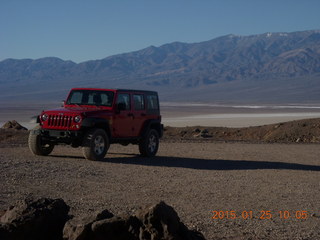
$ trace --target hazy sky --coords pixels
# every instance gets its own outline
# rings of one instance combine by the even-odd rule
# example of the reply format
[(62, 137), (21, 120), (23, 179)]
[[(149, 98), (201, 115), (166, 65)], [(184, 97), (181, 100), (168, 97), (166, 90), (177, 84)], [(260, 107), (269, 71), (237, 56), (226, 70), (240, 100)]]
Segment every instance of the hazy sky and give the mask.
[(289, 32), (316, 29), (320, 29), (320, 0), (197, 0), (84, 0), (0, 0), (0, 61), (7, 58), (30, 58), (34, 59), (51, 56), (59, 57), (64, 60), (71, 60), (77, 62), (100, 59), (111, 55), (139, 50), (151, 45), (158, 46), (176, 41), (191, 43), (209, 40), (226, 34), (249, 35), (270, 32)]

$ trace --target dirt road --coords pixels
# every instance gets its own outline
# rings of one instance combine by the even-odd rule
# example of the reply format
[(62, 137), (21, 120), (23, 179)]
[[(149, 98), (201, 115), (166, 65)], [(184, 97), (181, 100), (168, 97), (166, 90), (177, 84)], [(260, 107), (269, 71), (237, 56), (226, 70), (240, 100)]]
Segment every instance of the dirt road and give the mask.
[(81, 150), (68, 147), (57, 147), (50, 157), (34, 157), (26, 146), (16, 146), (0, 145), (0, 210), (5, 209), (17, 200), (22, 199), (29, 195), (40, 197), (63, 198), (71, 208), (71, 215), (87, 215), (96, 210), (108, 209), (115, 214), (131, 213), (141, 206), (157, 203), (161, 200), (174, 207), (183, 222), (189, 227), (201, 231), (207, 239), (320, 239), (320, 148), (318, 144), (259, 144), (223, 143), (161, 142), (158, 157), (151, 159), (142, 158), (136, 155), (138, 151), (136, 146), (123, 147), (119, 145), (112, 145), (104, 161), (100, 162), (86, 161), (81, 154)]

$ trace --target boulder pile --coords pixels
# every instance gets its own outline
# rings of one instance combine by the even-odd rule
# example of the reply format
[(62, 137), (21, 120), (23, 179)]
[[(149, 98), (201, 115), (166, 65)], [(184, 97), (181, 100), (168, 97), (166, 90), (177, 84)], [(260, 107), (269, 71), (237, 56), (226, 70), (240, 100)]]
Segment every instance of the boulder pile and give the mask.
[(38, 240), (42, 239), (55, 240), (101, 240), (105, 239), (120, 240), (201, 240), (205, 239), (200, 232), (189, 230), (180, 220), (176, 211), (165, 203), (161, 202), (155, 205), (138, 210), (135, 214), (131, 215), (115, 216), (107, 210), (105, 210), (94, 215), (84, 218), (73, 218), (68, 215), (69, 207), (62, 199), (53, 199), (43, 198), (35, 201), (26, 199), (17, 203), (15, 207), (11, 207), (0, 217), (0, 239), (5, 240), (13, 239), (18, 240), (27, 239)]
[(16, 205), (9, 208), (0, 219), (0, 239), (4, 240), (23, 239), (32, 239), (36, 240), (45, 239), (51, 240), (62, 239), (62, 231), (66, 221), (68, 220), (69, 216), (68, 217), (69, 208), (62, 199), (52, 199), (42, 198), (35, 201), (28, 199), (17, 202)]
[(2, 129), (8, 129), (23, 130), (28, 130), (28, 129), (19, 124), (17, 121), (13, 120), (11, 121), (9, 121), (5, 123), (2, 127)]

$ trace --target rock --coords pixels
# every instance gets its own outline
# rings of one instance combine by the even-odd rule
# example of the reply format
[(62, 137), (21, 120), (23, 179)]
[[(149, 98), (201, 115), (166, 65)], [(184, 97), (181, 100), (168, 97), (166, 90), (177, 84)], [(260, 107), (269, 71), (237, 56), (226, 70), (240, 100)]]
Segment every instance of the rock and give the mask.
[(147, 237), (148, 235), (152, 236), (151, 239), (155, 239), (168, 238), (171, 236), (175, 238), (178, 234), (180, 226), (180, 220), (177, 214), (172, 207), (168, 206), (164, 202), (160, 202), (160, 203), (156, 205), (149, 208), (144, 209), (137, 213), (137, 217), (144, 223), (142, 235)]
[(204, 129), (200, 132), (203, 134), (205, 134), (209, 133), (208, 129)]
[(54, 199), (42, 198), (36, 201), (28, 199), (19, 202), (14, 206), (9, 208), (1, 218), (0, 239), (4, 240), (9, 239), (13, 239), (17, 240), (24, 239), (29, 239), (38, 240), (43, 239), (54, 240), (62, 238), (62, 229), (69, 217), (68, 214), (69, 208), (62, 199)]
[(203, 240), (204, 238), (202, 234), (198, 232), (188, 230), (186, 226), (182, 223), (174, 209), (163, 202), (160, 202), (159, 204), (139, 210), (132, 216), (127, 215), (121, 216), (112, 216), (107, 214), (100, 219), (96, 217), (91, 218), (81, 221), (69, 220), (65, 226), (64, 231), (63, 239), (68, 240), (101, 240), (105, 239), (122, 240), (174, 240)]
[(202, 130), (200, 134), (202, 134), (200, 136), (204, 138), (209, 138), (213, 136), (211, 135), (210, 135), (208, 130), (207, 129), (203, 129), (205, 130)]
[(198, 128), (197, 128), (193, 130), (193, 132), (198, 133), (200, 133), (202, 131)]
[(1, 218), (5, 213), (7, 211), (3, 210), (0, 209), (0, 220)]
[(69, 208), (62, 199), (54, 199), (42, 198), (36, 201), (28, 199), (18, 202), (15, 207), (11, 207), (1, 216), (0, 223), (0, 240), (7, 240), (11, 239), (20, 240), (59, 240), (63, 239), (68, 240), (102, 240), (106, 239), (121, 240), (204, 240), (203, 235), (199, 232), (189, 230), (180, 220), (178, 215), (172, 207), (162, 202), (153, 206), (138, 210), (134, 215), (115, 216), (107, 210), (97, 213), (93, 216), (77, 220), (76, 218), (70, 220), (68, 214)]
[(92, 224), (96, 221), (99, 221), (105, 219), (112, 218), (113, 216), (114, 215), (107, 210), (103, 210), (102, 212), (99, 212), (92, 216), (81, 219), (70, 219), (65, 225), (63, 231), (63, 239), (76, 240), (80, 240), (93, 239), (93, 233), (91, 229)]
[(187, 134), (187, 131), (180, 131), (180, 136), (183, 137)]
[(136, 214), (137, 217), (143, 224), (140, 230), (139, 238), (140, 240), (155, 239), (163, 239), (188, 240), (205, 239), (201, 234), (195, 232), (189, 231), (185, 225), (181, 223), (179, 218), (177, 214), (174, 209), (163, 202), (161, 202), (154, 206), (140, 210)]
[(315, 143), (318, 142), (318, 138), (316, 136), (312, 136), (311, 140), (310, 141), (311, 143)]
[(5, 123), (2, 127), (2, 129), (9, 129), (24, 130), (28, 130), (28, 129), (19, 124), (17, 121), (13, 120), (14, 121), (9, 121)]
[(124, 240), (139, 240), (139, 234), (142, 223), (134, 216), (127, 216), (123, 217), (114, 217), (110, 219), (101, 220), (96, 222), (92, 224), (92, 231), (94, 235), (94, 239), (97, 240), (109, 239)]

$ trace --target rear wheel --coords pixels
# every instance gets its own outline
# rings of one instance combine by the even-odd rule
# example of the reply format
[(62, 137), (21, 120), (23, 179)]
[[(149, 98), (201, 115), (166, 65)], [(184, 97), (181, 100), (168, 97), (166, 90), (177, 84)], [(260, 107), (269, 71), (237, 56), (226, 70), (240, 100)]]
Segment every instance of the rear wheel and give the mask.
[(82, 147), (83, 154), (86, 159), (96, 161), (102, 160), (105, 156), (109, 148), (109, 139), (106, 133), (103, 129), (93, 129), (89, 130), (85, 136), (85, 138)]
[(139, 150), (142, 156), (148, 157), (152, 157), (155, 156), (158, 150), (159, 144), (159, 135), (157, 131), (153, 129), (150, 129), (147, 133), (141, 140), (139, 144)]
[(38, 134), (32, 131), (30, 131), (28, 141), (29, 148), (31, 152), (35, 155), (45, 156), (50, 154), (53, 150), (54, 148), (54, 144), (43, 141), (41, 135)]

